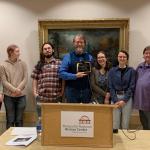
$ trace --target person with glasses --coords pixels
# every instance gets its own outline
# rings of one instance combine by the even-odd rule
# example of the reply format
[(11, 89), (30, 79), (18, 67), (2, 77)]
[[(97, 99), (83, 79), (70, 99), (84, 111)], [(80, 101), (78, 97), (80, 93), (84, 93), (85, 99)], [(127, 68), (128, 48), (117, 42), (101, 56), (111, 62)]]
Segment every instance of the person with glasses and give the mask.
[(129, 120), (131, 115), (132, 109), (132, 100), (134, 92), (135, 84), (135, 71), (131, 66), (130, 68), (127, 64), (129, 57), (128, 53), (126, 51), (122, 50), (118, 52), (118, 61), (119, 65), (115, 67), (112, 68), (109, 72), (108, 79), (109, 83), (109, 87), (111, 98), (111, 103), (116, 105), (116, 109), (114, 109), (113, 114), (113, 128), (114, 133), (118, 133), (118, 129), (128, 129), (129, 125)]
[(103, 51), (99, 51), (97, 55), (97, 59), (95, 67), (92, 69), (91, 78), (91, 85), (93, 93), (92, 94), (94, 95), (92, 95), (95, 101), (100, 104), (109, 104), (110, 102), (110, 95), (108, 87), (108, 72), (110, 68), (110, 64), (107, 59), (106, 56), (105, 52)]
[(143, 52), (143, 56), (144, 60), (143, 62), (139, 64), (136, 70), (136, 87), (134, 97), (134, 108), (139, 110), (139, 114), (141, 123), (143, 128), (143, 130), (150, 130), (150, 46), (148, 46), (144, 48)]
[[(89, 75), (90, 69), (89, 70), (91, 64), (92, 66), (93, 59), (91, 55), (87, 52), (86, 51), (86, 39), (84, 35), (80, 34), (78, 34), (73, 38), (73, 42), (74, 50), (69, 53), (65, 55), (62, 61), (62, 63), (59, 70), (60, 77), (64, 80), (65, 80), (65, 95), (68, 103), (90, 103), (91, 101), (91, 96), (90, 79)], [(83, 71), (82, 70), (83, 68), (86, 68), (86, 65), (89, 64), (87, 68), (87, 71), (89, 72)], [(78, 65), (82, 66), (82, 67), (79, 69)], [(83, 63), (83, 66), (82, 65)], [(85, 64), (85, 67), (84, 66)]]

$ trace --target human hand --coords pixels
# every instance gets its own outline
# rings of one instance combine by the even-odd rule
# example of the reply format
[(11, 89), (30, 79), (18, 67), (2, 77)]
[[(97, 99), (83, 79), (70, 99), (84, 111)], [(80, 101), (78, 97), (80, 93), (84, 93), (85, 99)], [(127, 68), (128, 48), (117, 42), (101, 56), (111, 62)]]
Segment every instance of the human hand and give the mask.
[(78, 72), (76, 75), (77, 78), (81, 78), (85, 76), (86, 76), (88, 75), (84, 72)]
[(11, 96), (15, 96), (13, 97), (17, 96), (21, 96), (22, 93), (20, 89), (16, 89), (16, 91), (14, 92), (12, 92)]
[(39, 96), (38, 93), (34, 92), (33, 94), (35, 98)]
[(126, 103), (122, 100), (119, 101), (115, 103), (115, 104), (117, 108), (122, 108)]
[(110, 94), (108, 91), (105, 96), (104, 103), (105, 104), (109, 104)]

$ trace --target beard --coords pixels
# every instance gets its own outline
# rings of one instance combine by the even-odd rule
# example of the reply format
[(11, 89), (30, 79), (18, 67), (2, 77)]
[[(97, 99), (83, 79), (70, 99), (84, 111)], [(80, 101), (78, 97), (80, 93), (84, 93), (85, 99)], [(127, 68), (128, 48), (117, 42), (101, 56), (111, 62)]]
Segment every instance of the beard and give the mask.
[(54, 55), (52, 54), (47, 54), (49, 55), (45, 55), (45, 58), (50, 58)]
[(81, 48), (79, 47), (77, 48), (75, 49), (77, 50), (75, 50), (78, 55), (79, 53), (79, 55), (84, 53), (84, 48), (82, 46)]

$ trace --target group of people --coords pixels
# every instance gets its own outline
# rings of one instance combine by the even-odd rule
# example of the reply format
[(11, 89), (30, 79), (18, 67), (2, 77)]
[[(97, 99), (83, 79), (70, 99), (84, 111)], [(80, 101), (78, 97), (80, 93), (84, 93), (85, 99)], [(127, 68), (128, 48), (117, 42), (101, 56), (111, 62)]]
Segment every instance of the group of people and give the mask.
[[(116, 134), (119, 128), (128, 129), (129, 122), (132, 108), (138, 109), (141, 122), (144, 130), (150, 130), (150, 92), (149, 94), (150, 86), (150, 46), (146, 47), (143, 52), (144, 61), (138, 66), (136, 70), (128, 66), (129, 55), (125, 50), (120, 50), (117, 57), (118, 65), (114, 67), (111, 66), (104, 51), (99, 51), (95, 62), (93, 58), (86, 50), (86, 39), (84, 35), (78, 34), (73, 39), (74, 50), (64, 56), (62, 61), (54, 57), (54, 49), (53, 44), (48, 42), (43, 44), (40, 54), (40, 59), (34, 68), (31, 75), (32, 81), (32, 88), (36, 103), (38, 116), (41, 117), (41, 103), (54, 103), (61, 102), (64, 95), (65, 99), (65, 102), (72, 103), (92, 103), (93, 101), (100, 104), (114, 104), (116, 107), (113, 112), (113, 130)], [(19, 47), (15, 45), (11, 45), (7, 48), (8, 60), (1, 64), (0, 69), (1, 84), (0, 89), (0, 102), (2, 102), (3, 96), (6, 110), (7, 128), (14, 126), (23, 126), (23, 114), (26, 103), (26, 97), (24, 91), (27, 84), (27, 78), (28, 76), (26, 63), (19, 59), (20, 51)], [(83, 65), (85, 62), (88, 67)], [(89, 70), (84, 71), (85, 68)], [(82, 68), (79, 68), (80, 64)]]

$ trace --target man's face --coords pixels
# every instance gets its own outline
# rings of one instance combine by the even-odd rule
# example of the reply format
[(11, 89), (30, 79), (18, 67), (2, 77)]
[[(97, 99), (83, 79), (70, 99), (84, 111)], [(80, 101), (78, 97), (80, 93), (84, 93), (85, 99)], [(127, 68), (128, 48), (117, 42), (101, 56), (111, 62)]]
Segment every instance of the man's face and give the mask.
[(75, 37), (74, 42), (75, 51), (79, 54), (82, 54), (84, 52), (85, 44), (85, 40), (81, 37), (77, 37), (79, 36)]
[(150, 64), (150, 49), (149, 49), (145, 51), (143, 55), (143, 57), (146, 63)]
[(19, 48), (15, 48), (15, 49), (11, 55), (10, 57), (13, 59), (18, 59), (20, 55), (20, 49)]
[(51, 57), (53, 53), (53, 50), (51, 46), (52, 45), (46, 44), (43, 46), (43, 53), (46, 58), (50, 58)]

